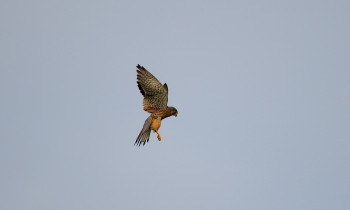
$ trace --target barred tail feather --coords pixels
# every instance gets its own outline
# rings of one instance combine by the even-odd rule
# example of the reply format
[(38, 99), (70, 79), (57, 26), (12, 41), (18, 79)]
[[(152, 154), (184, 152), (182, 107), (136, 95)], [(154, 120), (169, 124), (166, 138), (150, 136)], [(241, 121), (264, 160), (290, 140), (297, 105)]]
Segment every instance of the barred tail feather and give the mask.
[(145, 143), (149, 141), (149, 139), (151, 131), (151, 116), (147, 118), (140, 133), (137, 138), (134, 145), (140, 146), (143, 142), (143, 145), (145, 145)]

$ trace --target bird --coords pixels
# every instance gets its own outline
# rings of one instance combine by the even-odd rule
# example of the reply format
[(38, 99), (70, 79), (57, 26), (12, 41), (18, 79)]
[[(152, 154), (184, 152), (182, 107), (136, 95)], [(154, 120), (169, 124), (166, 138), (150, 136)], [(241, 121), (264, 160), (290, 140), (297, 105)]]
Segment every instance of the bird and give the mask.
[(168, 88), (167, 83), (161, 84), (158, 79), (154, 76), (145, 68), (139, 64), (135, 67), (137, 67), (137, 85), (143, 97), (143, 105), (144, 111), (150, 113), (150, 116), (146, 119), (142, 129), (137, 138), (134, 145), (139, 146), (142, 144), (145, 145), (145, 143), (149, 141), (151, 130), (152, 130), (158, 134), (157, 137), (159, 141), (161, 141), (161, 137), (158, 131), (161, 125), (161, 120), (171, 116), (177, 117), (178, 113), (177, 108), (167, 106), (168, 100)]

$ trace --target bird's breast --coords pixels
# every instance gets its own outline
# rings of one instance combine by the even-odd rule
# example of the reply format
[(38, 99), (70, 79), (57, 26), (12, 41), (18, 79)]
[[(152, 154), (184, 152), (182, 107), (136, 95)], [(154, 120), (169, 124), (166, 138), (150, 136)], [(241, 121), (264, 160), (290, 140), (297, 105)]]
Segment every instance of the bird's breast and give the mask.
[(151, 123), (151, 129), (155, 131), (158, 131), (161, 125), (161, 119), (160, 117), (154, 118), (152, 116)]

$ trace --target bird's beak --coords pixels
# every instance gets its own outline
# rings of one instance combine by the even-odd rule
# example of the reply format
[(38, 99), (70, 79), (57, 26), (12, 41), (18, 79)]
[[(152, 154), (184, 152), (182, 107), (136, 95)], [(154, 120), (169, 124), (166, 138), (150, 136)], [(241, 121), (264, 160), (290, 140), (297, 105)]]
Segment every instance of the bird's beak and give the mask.
[(177, 117), (178, 113), (177, 112), (173, 115), (176, 117)]

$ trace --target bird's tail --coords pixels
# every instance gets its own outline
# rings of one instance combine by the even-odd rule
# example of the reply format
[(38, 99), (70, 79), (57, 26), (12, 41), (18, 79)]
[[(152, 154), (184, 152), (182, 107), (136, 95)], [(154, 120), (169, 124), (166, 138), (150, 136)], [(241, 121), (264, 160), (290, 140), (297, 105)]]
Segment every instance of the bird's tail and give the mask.
[(134, 145), (140, 146), (143, 142), (143, 145), (145, 145), (145, 143), (149, 141), (150, 134), (151, 130), (151, 116), (149, 116), (146, 120), (141, 131), (136, 140)]

